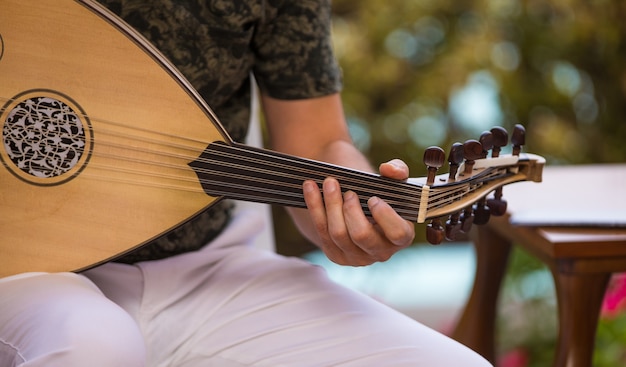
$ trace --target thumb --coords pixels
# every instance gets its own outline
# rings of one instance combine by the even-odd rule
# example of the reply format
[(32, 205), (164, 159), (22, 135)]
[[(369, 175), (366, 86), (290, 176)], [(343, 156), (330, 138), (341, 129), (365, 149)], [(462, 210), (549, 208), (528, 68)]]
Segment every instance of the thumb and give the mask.
[(409, 175), (409, 169), (406, 163), (399, 159), (393, 159), (385, 163), (382, 163), (379, 167), (379, 171), (382, 176), (398, 180), (404, 180), (408, 179)]

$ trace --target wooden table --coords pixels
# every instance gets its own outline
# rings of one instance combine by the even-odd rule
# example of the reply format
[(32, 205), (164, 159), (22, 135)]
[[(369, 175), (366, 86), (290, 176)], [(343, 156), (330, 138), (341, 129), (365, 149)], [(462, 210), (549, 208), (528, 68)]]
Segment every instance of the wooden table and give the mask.
[(558, 341), (553, 365), (559, 367), (591, 367), (595, 336), (599, 313), (605, 291), (612, 273), (626, 271), (626, 164), (611, 165), (559, 166), (544, 168), (543, 183), (521, 183), (508, 186), (504, 189), (504, 197), (508, 202), (509, 213), (502, 217), (492, 217), (487, 225), (474, 227), (472, 231), (477, 257), (477, 267), (474, 287), (454, 333), (454, 338), (480, 353), (490, 361), (495, 362), (495, 326), (498, 294), (512, 244), (521, 246), (542, 261), (550, 268), (555, 283), (559, 322)]

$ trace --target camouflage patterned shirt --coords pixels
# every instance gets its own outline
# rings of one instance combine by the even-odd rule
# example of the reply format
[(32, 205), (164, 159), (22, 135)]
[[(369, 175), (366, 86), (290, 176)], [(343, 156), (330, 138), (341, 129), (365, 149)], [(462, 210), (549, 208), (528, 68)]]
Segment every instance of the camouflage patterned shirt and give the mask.
[[(252, 73), (262, 93), (278, 99), (300, 99), (328, 95), (341, 89), (341, 74), (332, 51), (330, 35), (330, 0), (98, 0), (123, 19), (154, 44), (185, 76), (207, 102), (234, 140), (241, 141), (245, 138), (250, 116), (250, 79)], [(198, 249), (217, 235), (228, 222), (233, 205), (230, 201), (223, 200), (180, 227), (123, 257), (120, 261), (129, 263), (164, 258), (177, 254)]]

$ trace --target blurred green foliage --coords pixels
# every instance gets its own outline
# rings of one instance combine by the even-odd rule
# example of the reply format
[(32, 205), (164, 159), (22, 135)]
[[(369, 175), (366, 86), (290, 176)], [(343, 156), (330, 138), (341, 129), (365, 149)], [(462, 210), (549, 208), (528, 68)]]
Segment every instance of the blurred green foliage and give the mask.
[(478, 137), (480, 133), (496, 124), (509, 129), (518, 122), (527, 127), (527, 151), (546, 156), (549, 164), (622, 162), (626, 160), (626, 47), (626, 2), (613, 0), (556, 0), (552, 1), (486, 0), (465, 1), (403, 0), (334, 0), (334, 26), (335, 48), (343, 69), (345, 82), (344, 101), (357, 144), (377, 163), (396, 157), (406, 160), (416, 174), (423, 172), (422, 155), (424, 148), (430, 145), (439, 145), (446, 150), (454, 142)]
[(622, 311), (621, 313), (617, 314), (613, 317), (602, 317), (599, 322), (596, 339), (596, 352), (594, 356), (594, 366), (599, 367), (607, 367), (622, 366), (626, 364), (626, 312)]
[(547, 267), (534, 257), (518, 247), (514, 247), (500, 296), (498, 309), (499, 313), (496, 334), (498, 359), (503, 359), (508, 354), (516, 351), (526, 356), (526, 363), (512, 366), (497, 366), (501, 367), (542, 367), (552, 365), (557, 340), (558, 324), (555, 293), (553, 280)]

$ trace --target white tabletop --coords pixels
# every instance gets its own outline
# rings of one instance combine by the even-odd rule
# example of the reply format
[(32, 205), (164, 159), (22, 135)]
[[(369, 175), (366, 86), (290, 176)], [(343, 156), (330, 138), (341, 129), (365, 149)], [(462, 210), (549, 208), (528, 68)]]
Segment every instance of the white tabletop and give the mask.
[(520, 225), (567, 226), (626, 227), (626, 164), (597, 164), (593, 165), (545, 166), (543, 173), (543, 179), (542, 183), (525, 182), (517, 183), (504, 187), (503, 197), (508, 203), (508, 210), (511, 215), (511, 222)]

